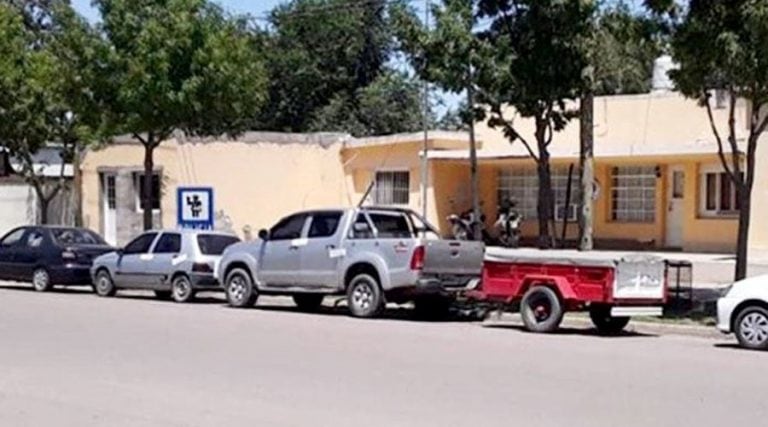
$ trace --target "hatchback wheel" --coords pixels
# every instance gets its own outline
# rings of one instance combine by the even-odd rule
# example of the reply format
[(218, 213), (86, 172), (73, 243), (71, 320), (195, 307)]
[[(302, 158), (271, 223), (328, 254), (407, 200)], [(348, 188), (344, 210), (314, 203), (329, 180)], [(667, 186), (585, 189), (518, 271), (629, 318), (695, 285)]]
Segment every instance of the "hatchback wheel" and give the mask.
[(366, 318), (376, 317), (383, 309), (385, 305), (384, 297), (377, 280), (367, 274), (359, 274), (352, 279), (348, 287), (347, 294), (348, 307), (352, 316)]
[(52, 286), (49, 273), (43, 268), (38, 268), (33, 272), (32, 281), (33, 286), (35, 290), (39, 292), (43, 292), (51, 290)]
[(243, 308), (253, 306), (258, 298), (258, 291), (254, 285), (249, 274), (244, 269), (236, 268), (227, 275), (225, 288), (227, 301), (230, 306), (237, 308)]
[(116, 288), (110, 274), (107, 270), (103, 269), (97, 272), (95, 280), (95, 290), (97, 294), (102, 297), (110, 297), (115, 295), (117, 289)]
[(746, 348), (763, 350), (768, 349), (768, 310), (758, 306), (750, 306), (741, 310), (735, 322), (735, 334), (741, 346)]
[(180, 303), (184, 303), (189, 302), (193, 300), (195, 296), (195, 291), (193, 290), (191, 282), (187, 276), (183, 275), (179, 275), (173, 279), (172, 284), (172, 296), (173, 300)]

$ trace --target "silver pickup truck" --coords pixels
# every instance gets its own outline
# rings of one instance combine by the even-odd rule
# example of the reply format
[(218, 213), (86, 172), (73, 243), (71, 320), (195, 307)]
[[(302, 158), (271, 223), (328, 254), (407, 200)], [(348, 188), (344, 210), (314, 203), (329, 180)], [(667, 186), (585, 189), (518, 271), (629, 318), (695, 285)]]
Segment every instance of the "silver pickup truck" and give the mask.
[(463, 288), (479, 276), (485, 248), (481, 242), (443, 240), (431, 225), (416, 213), (407, 209), (372, 207), (316, 210), (298, 213), (285, 217), (269, 230), (261, 230), (257, 240), (235, 244), (226, 249), (217, 268), (217, 275), (226, 292), (228, 303), (235, 307), (253, 306), (259, 294), (290, 295), (300, 309), (311, 310), (319, 307), (325, 295), (346, 295), (350, 313), (357, 317), (374, 317), (380, 313), (386, 302), (402, 303), (413, 300), (424, 313), (443, 309), (456, 290)]

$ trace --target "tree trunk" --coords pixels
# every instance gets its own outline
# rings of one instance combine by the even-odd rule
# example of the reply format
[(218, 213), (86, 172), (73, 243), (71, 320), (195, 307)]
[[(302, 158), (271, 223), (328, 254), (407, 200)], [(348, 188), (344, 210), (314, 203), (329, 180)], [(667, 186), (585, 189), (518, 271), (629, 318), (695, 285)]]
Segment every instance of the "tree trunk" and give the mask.
[(83, 227), (82, 200), (82, 176), (80, 168), (81, 158), (81, 148), (79, 142), (75, 142), (73, 150), (73, 178), (72, 199), (72, 203), (74, 222), (75, 227)]
[(738, 195), (740, 202), (739, 221), (737, 239), (736, 264), (734, 279), (738, 281), (747, 277), (748, 258), (748, 243), (751, 212), (751, 191), (747, 190), (746, 185), (742, 190), (742, 186), (737, 186)]
[(587, 91), (582, 95), (580, 110), (580, 175), (581, 195), (579, 215), (579, 250), (585, 251), (592, 250), (594, 245), (593, 240), (593, 209), (594, 187), (594, 100), (592, 91)]
[(143, 224), (144, 230), (149, 230), (154, 227), (153, 220), (153, 213), (152, 209), (153, 203), (153, 196), (152, 192), (153, 186), (153, 174), (154, 170), (153, 153), (155, 146), (154, 136), (150, 132), (144, 146), (145, 150), (144, 167), (144, 175), (143, 188), (144, 196), (142, 201), (143, 213)]
[(553, 217), (554, 209), (554, 197), (552, 189), (552, 185), (550, 165), (550, 158), (546, 141), (547, 122), (537, 116), (536, 121), (536, 137), (539, 155), (537, 163), (538, 185), (538, 196), (537, 211), (539, 227), (539, 233), (538, 246), (541, 248), (551, 248), (553, 245), (553, 237), (550, 227), (550, 223)]
[(39, 221), (41, 225), (49, 225), (49, 213), (48, 211), (50, 204), (51, 199), (45, 198), (47, 197), (42, 197), (38, 195), (39, 213)]
[[(470, 173), (473, 217), (477, 220), (473, 225), (473, 234), (477, 240), (482, 240), (481, 222), (481, 216), (479, 198), (478, 170), (476, 144), (474, 124), (474, 118), (470, 119), (468, 124), (469, 128), (469, 139), (470, 145), (469, 149), (470, 159)], [(473, 107), (473, 87), (471, 81), (467, 88), (468, 105), (471, 110)]]

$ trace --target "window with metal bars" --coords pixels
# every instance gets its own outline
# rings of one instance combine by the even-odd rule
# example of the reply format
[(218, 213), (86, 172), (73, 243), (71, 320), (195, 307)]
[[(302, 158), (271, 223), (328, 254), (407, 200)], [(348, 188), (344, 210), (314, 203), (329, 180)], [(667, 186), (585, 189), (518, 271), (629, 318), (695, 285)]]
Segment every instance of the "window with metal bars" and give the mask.
[(374, 203), (380, 205), (406, 205), (409, 203), (410, 187), (410, 175), (408, 171), (377, 171), (375, 177), (375, 184), (373, 193), (374, 197)]

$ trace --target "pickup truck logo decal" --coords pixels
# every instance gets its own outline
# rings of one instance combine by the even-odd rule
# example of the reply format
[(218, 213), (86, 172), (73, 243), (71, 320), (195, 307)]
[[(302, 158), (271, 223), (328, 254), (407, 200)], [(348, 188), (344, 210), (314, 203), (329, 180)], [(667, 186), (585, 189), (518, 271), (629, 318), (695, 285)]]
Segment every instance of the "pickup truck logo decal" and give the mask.
[(409, 249), (407, 244), (401, 241), (394, 245), (394, 249), (396, 253), (403, 253), (408, 252), (408, 248)]

